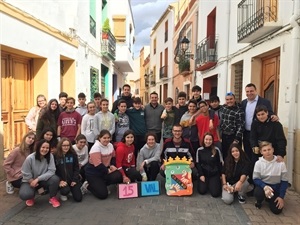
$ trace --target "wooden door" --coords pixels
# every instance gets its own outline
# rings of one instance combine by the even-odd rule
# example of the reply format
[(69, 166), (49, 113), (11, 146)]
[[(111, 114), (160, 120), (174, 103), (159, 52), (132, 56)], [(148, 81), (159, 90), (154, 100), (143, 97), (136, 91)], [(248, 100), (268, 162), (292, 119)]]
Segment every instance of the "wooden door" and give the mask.
[(263, 68), (262, 75), (262, 91), (261, 95), (269, 100), (270, 100), (274, 113), (277, 114), (278, 100), (279, 84), (280, 58), (280, 54), (276, 54), (262, 59), (262, 70)]
[(4, 125), (4, 149), (8, 150), (12, 149), (15, 145), (20, 143), (23, 137), (28, 130), (24, 120), (30, 108), (34, 104), (32, 100), (33, 98), (32, 78), (31, 73), (31, 59), (7, 53), (2, 53), (1, 58), (2, 100), (2, 110), (1, 114)]

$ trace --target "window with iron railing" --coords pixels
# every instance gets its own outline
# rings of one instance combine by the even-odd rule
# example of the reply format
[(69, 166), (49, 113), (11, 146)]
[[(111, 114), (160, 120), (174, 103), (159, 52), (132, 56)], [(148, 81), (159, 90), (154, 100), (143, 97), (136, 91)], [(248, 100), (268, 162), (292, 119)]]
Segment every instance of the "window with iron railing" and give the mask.
[(237, 29), (238, 41), (242, 40), (249, 35), (253, 33), (261, 27), (267, 22), (277, 21), (278, 0), (242, 0), (238, 5), (237, 16), (237, 20), (238, 25)]
[(217, 60), (217, 45), (218, 39), (217, 35), (211, 35), (213, 36), (209, 36), (201, 41), (197, 46), (196, 53), (196, 63), (200, 65), (202, 65), (208, 62), (216, 62)]
[(96, 36), (96, 23), (94, 19), (90, 16), (90, 32), (95, 38)]

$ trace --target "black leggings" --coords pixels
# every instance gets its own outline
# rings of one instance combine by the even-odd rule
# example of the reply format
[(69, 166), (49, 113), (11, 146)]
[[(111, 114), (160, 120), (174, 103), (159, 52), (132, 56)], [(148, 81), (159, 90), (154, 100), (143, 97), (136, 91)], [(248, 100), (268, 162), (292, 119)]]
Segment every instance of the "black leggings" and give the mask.
[[(275, 214), (280, 214), (282, 211), (282, 209), (277, 208), (275, 200), (279, 195), (275, 190), (272, 198), (265, 200), (269, 202), (269, 207), (271, 211)], [(261, 187), (257, 186), (256, 186), (254, 190), (254, 196), (256, 199), (257, 203), (261, 203), (260, 204), (266, 199), (264, 190)]]
[(209, 177), (205, 177), (205, 182), (201, 181), (199, 177), (197, 183), (197, 189), (199, 193), (199, 194), (203, 195), (207, 193), (209, 191), (213, 198), (214, 197), (219, 197), (221, 194), (222, 190), (220, 176), (218, 175), (214, 175), (216, 176)]
[(111, 184), (117, 184), (122, 182), (122, 174), (117, 170), (113, 172), (104, 176), (100, 176), (86, 175), (86, 180), (87, 180), (89, 184), (88, 186), (88, 190), (96, 197), (100, 199), (105, 199), (108, 197), (108, 193), (107, 186)]
[(142, 181), (142, 177), (139, 171), (137, 171), (135, 167), (129, 168), (124, 168), (123, 166), (123, 169), (126, 175), (130, 180), (132, 182), (138, 181)]
[(159, 172), (160, 168), (159, 162), (157, 161), (151, 161), (149, 165), (145, 165), (144, 168), (145, 171), (147, 175), (148, 181), (152, 181), (156, 180), (156, 178)]
[(81, 187), (81, 183), (76, 183), (76, 185), (72, 186), (68, 185), (64, 187), (60, 188), (60, 194), (65, 196), (69, 194), (71, 191), (73, 199), (77, 202), (81, 202), (82, 200), (82, 193), (80, 187)]

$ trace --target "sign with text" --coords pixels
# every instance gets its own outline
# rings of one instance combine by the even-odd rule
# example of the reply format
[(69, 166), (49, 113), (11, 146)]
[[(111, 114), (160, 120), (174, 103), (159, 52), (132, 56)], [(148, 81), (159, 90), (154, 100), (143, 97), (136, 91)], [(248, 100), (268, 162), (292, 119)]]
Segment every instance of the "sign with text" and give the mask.
[(118, 198), (120, 199), (133, 198), (137, 198), (138, 196), (138, 183), (131, 183), (129, 184), (119, 184), (118, 187)]
[(140, 183), (140, 187), (141, 191), (140, 192), (140, 196), (153, 196), (160, 195), (160, 186), (159, 181), (149, 181), (147, 182), (142, 182)]

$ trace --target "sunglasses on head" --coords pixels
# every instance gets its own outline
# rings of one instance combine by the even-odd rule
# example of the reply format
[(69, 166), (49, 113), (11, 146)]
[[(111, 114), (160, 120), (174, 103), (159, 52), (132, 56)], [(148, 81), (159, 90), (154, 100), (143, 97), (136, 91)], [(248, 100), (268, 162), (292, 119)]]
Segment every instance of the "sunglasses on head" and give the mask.
[(228, 92), (227, 94), (226, 92), (226, 96), (234, 96), (233, 92)]

